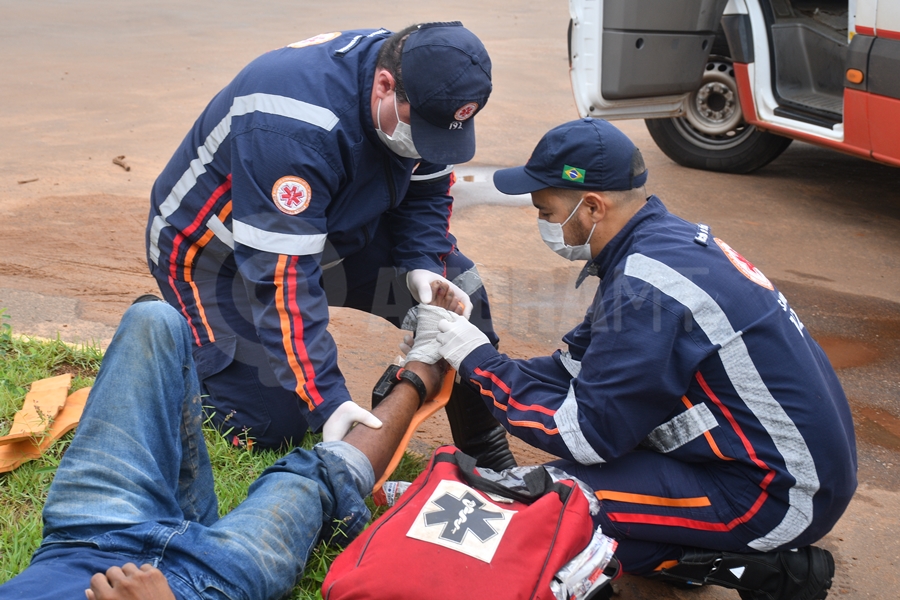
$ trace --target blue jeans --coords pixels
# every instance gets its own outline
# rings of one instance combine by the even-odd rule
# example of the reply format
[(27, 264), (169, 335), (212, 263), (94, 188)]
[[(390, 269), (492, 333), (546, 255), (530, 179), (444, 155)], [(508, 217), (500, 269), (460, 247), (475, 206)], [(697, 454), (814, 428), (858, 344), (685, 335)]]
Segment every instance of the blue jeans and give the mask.
[(337, 535), (352, 538), (362, 530), (370, 516), (363, 499), (375, 483), (370, 463), (359, 450), (343, 442), (321, 444), (311, 451), (295, 449), (264, 472), (250, 488), (247, 499), (228, 515), (219, 520), (209, 459), (201, 431), (202, 409), (189, 332), (183, 317), (161, 301), (136, 304), (126, 312), (105, 357), (74, 440), (62, 460), (44, 508), (44, 540), (29, 569), (40, 563), (42, 554), (58, 556), (60, 548), (88, 547), (122, 556), (122, 562), (149, 563), (161, 569), (180, 598), (277, 599), (288, 593), (301, 575), (308, 555), (319, 539), (330, 539), (337, 526)]

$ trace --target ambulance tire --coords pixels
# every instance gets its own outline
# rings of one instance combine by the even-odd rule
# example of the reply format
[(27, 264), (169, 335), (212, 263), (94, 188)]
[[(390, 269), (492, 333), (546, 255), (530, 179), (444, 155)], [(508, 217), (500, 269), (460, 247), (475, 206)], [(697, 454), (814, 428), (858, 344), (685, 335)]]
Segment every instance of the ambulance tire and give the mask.
[(756, 129), (744, 121), (733, 64), (729, 57), (714, 54), (709, 57), (699, 88), (685, 100), (683, 117), (645, 120), (647, 127), (655, 142), (666, 155), (677, 163), (692, 168), (733, 173), (749, 173), (766, 165), (780, 155), (791, 143), (791, 139)]
[(649, 119), (645, 120), (648, 131), (656, 144), (670, 159), (683, 166), (691, 168), (730, 173), (750, 173), (768, 164), (780, 155), (792, 143), (791, 139), (758, 130), (745, 124), (737, 130), (731, 143), (721, 143), (698, 132), (682, 117), (666, 119)]

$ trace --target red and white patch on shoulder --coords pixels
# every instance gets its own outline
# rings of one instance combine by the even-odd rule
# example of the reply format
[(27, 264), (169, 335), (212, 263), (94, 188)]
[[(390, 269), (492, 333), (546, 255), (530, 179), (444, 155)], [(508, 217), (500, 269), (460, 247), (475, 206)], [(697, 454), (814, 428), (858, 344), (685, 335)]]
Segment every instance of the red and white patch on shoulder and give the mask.
[(290, 215), (294, 215), (302, 212), (307, 209), (310, 203), (312, 192), (311, 187), (306, 180), (295, 176), (285, 176), (276, 181), (272, 189), (272, 197), (276, 207), (283, 212)]
[(341, 35), (341, 32), (332, 32), (328, 33), (319, 34), (301, 41), (296, 42), (287, 46), (291, 48), (303, 48), (309, 46), (321, 44), (332, 40)]
[(726, 243), (717, 237), (713, 239), (722, 250), (736, 268), (749, 279), (755, 283), (769, 290), (774, 290), (774, 287), (764, 274), (751, 263)]
[(459, 121), (463, 121), (467, 120), (473, 116), (479, 107), (478, 103), (471, 102), (464, 105), (457, 110), (454, 115), (455, 120)]

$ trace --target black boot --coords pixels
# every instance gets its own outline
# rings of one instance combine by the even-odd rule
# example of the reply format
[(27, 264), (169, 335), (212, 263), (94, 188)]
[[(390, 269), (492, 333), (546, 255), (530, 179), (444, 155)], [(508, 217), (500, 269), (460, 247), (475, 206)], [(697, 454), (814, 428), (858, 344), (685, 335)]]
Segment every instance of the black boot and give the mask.
[(834, 562), (831, 553), (824, 549), (808, 545), (799, 549), (755, 554), (727, 553), (696, 549), (688, 549), (677, 565), (655, 573), (649, 577), (685, 586), (714, 584), (739, 591), (742, 600), (820, 600), (826, 598), (834, 573)]
[(505, 429), (500, 425), (485, 405), (479, 394), (467, 386), (458, 382), (454, 386), (448, 403), (445, 408), (450, 425), (454, 444), (463, 452), (476, 459), (477, 466), (498, 471), (517, 466), (515, 459), (510, 451)]

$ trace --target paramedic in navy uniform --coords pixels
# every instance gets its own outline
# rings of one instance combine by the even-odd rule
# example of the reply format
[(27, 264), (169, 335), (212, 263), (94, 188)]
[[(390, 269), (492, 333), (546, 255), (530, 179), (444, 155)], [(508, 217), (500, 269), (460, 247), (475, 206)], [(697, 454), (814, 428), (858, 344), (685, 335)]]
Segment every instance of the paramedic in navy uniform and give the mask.
[(516, 361), (500, 354), (480, 331), (451, 314), (436, 323), (438, 351), (482, 397), (512, 434), (563, 459), (561, 467), (593, 486), (603, 508), (597, 519), (604, 533), (620, 540), (617, 555), (625, 571), (687, 584), (714, 583), (739, 590), (742, 598), (755, 600), (824, 599), (835, 567), (828, 551), (811, 546), (829, 532), (846, 508), (858, 483), (855, 438), (848, 402), (828, 359), (785, 298), (762, 273), (704, 225), (692, 224), (670, 214), (657, 197), (645, 195), (646, 170), (639, 152), (624, 134), (604, 120), (583, 119), (556, 127), (543, 137), (525, 166), (495, 172), (494, 183), (504, 194), (531, 194), (542, 238), (553, 250), (571, 260), (588, 260), (582, 275), (600, 277), (598, 291), (582, 322), (562, 338), (568, 348), (551, 356)]
[[(326, 33), (265, 54), (243, 69), (208, 105), (154, 185), (146, 239), (149, 267), (166, 299), (186, 317), (195, 345), (196, 368), (216, 425), (237, 445), (249, 437), (261, 447), (278, 447), (301, 438), (308, 428), (323, 429), (325, 441), (341, 439), (353, 424), (378, 425), (371, 414), (352, 401), (338, 366), (336, 344), (328, 331), (328, 305), (352, 307), (383, 316), (398, 326), (416, 301), (430, 302), (432, 280), (450, 280), (463, 312), (496, 344), (486, 295), (474, 263), (460, 253), (449, 229), (454, 164), (469, 161), (475, 153), (474, 116), (485, 106), (492, 88), (490, 59), (481, 41), (459, 22), (414, 25), (395, 34), (383, 29)], [(466, 387), (457, 390), (448, 408), (456, 444), (498, 469), (514, 464), (503, 429)]]

